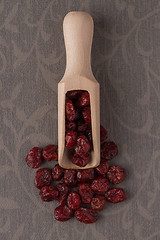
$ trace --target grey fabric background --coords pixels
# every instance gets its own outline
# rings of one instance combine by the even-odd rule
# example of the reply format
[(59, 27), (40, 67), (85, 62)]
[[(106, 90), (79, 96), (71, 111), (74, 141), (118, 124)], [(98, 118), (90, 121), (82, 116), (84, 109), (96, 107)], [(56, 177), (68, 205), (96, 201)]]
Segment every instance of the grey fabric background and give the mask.
[[(61, 239), (72, 240), (97, 240), (160, 240), (160, 109), (159, 105), (160, 101), (160, 1), (156, 0), (40, 0), (0, 0), (0, 240), (7, 240), (48, 240), (52, 239), (57, 240)], [(111, 162), (126, 168), (127, 172), (126, 180), (118, 186), (125, 188), (127, 195), (127, 200), (119, 204), (106, 204), (105, 210), (99, 214), (99, 219), (95, 224), (89, 225), (82, 224), (73, 219), (65, 223), (55, 221), (53, 215), (54, 208), (59, 204), (55, 202), (43, 203), (40, 198), (39, 193), (33, 184), (35, 171), (27, 166), (25, 162), (25, 157), (30, 148), (34, 146), (44, 147), (46, 144), (57, 143), (57, 84), (62, 77), (65, 69), (65, 52), (62, 28), (63, 17), (71, 10), (84, 10), (91, 14), (95, 23), (95, 29), (92, 52), (92, 66), (94, 74), (101, 86), (101, 123), (109, 130), (109, 139), (114, 140), (119, 148), (119, 155)], [(47, 165), (52, 167), (54, 163)]]

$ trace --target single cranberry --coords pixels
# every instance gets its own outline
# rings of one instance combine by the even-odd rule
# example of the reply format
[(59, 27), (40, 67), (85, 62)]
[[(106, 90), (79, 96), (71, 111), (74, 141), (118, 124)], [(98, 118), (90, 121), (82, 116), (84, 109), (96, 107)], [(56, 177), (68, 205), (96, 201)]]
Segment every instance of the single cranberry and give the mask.
[(67, 198), (69, 191), (69, 187), (64, 183), (60, 183), (56, 185), (57, 190), (58, 188), (59, 194), (58, 201), (62, 204)]
[(56, 164), (52, 170), (52, 177), (54, 181), (58, 181), (62, 179), (64, 173), (64, 169), (63, 168), (58, 165), (60, 164)]
[(106, 203), (106, 198), (102, 195), (95, 195), (92, 199), (91, 204), (91, 208), (95, 210), (103, 210), (104, 209), (105, 201)]
[(84, 119), (87, 124), (90, 124), (91, 122), (91, 114), (90, 107), (85, 107), (82, 112), (83, 116)]
[(71, 160), (72, 160), (72, 163), (80, 167), (85, 167), (88, 163), (90, 159), (90, 155), (88, 153), (82, 156), (80, 156), (75, 153), (74, 153)]
[(111, 188), (113, 189), (109, 189), (105, 194), (106, 199), (110, 202), (113, 203), (118, 203), (123, 201), (127, 198), (126, 197), (124, 190), (119, 188)]
[(71, 90), (73, 91), (68, 91), (66, 95), (67, 95), (67, 97), (71, 99), (72, 101), (72, 99), (76, 99), (80, 96), (83, 91), (81, 90)]
[(100, 141), (102, 142), (106, 140), (108, 136), (108, 133), (106, 129), (101, 125), (100, 126)]
[(68, 169), (64, 171), (64, 175), (63, 180), (64, 183), (71, 187), (75, 187), (77, 183), (77, 181), (76, 174), (77, 174), (76, 170), (72, 169)]
[(58, 146), (56, 145), (50, 145), (46, 146), (43, 150), (43, 153), (42, 154), (44, 159), (47, 161), (55, 160), (56, 162), (58, 159)]
[(80, 183), (92, 181), (94, 178), (94, 169), (87, 169), (85, 170), (78, 170), (77, 173), (77, 178), (78, 182), (82, 182)]
[(88, 92), (83, 92), (80, 96), (77, 101), (77, 106), (80, 107), (84, 107), (89, 105), (90, 103), (90, 97)]
[(36, 168), (40, 167), (40, 166), (42, 163), (42, 151), (39, 147), (35, 147), (31, 149), (28, 154), (25, 160), (26, 160), (27, 165), (32, 168)]
[(54, 215), (56, 220), (61, 221), (63, 222), (68, 220), (73, 216), (73, 212), (68, 206), (63, 203), (64, 204), (62, 204), (56, 208), (55, 207)]
[(92, 145), (92, 131), (93, 130), (89, 129), (85, 132), (85, 134), (91, 145)]
[(119, 166), (111, 166), (109, 169), (108, 174), (107, 172), (107, 176), (109, 180), (112, 184), (118, 184), (122, 182), (124, 180), (125, 176), (125, 170)]
[(108, 171), (109, 167), (109, 165), (107, 161), (108, 160), (102, 159), (99, 166), (98, 165), (95, 169), (98, 174), (102, 176), (105, 176)]
[(75, 216), (77, 220), (86, 224), (88, 224), (96, 222), (97, 218), (98, 220), (98, 215), (96, 211), (92, 209), (82, 207), (78, 209), (75, 212)]
[(108, 189), (110, 185), (108, 179), (104, 178), (106, 177), (102, 177), (98, 176), (100, 177), (96, 177), (93, 181), (91, 185), (92, 190), (95, 191), (96, 191), (102, 194), (106, 192)]
[(67, 99), (65, 104), (65, 108), (66, 116), (69, 122), (70, 121), (74, 121), (76, 117), (76, 115), (73, 103), (72, 102), (70, 99)]
[(104, 142), (101, 146), (101, 157), (105, 159), (109, 160), (115, 157), (118, 153), (118, 149), (117, 145), (113, 142)]
[(55, 199), (58, 199), (58, 195), (59, 193), (57, 189), (51, 186), (45, 186), (41, 188), (40, 191), (40, 195), (42, 200), (45, 201), (51, 201)]
[(66, 121), (66, 131), (72, 130), (70, 131), (75, 131), (77, 126), (76, 127), (76, 123), (72, 121), (73, 122), (70, 122)]
[(79, 208), (81, 204), (81, 200), (79, 194), (74, 191), (70, 192), (67, 198), (67, 203), (69, 208), (73, 210), (78, 209)]
[(52, 180), (52, 178), (50, 170), (47, 168), (42, 168), (38, 170), (37, 170), (35, 178), (35, 186), (40, 189), (44, 186), (46, 186), (50, 185), (50, 184)]
[(87, 130), (88, 124), (82, 120), (79, 120), (77, 123), (77, 131), (80, 132), (85, 132)]
[(94, 193), (92, 189), (90, 184), (88, 183), (81, 183), (77, 185), (79, 186), (78, 187), (79, 193), (81, 197), (83, 203), (89, 204), (91, 201), (94, 194)]
[(71, 149), (75, 146), (77, 138), (77, 132), (72, 131), (68, 131), (66, 134), (65, 141), (66, 139), (66, 148)]
[(84, 135), (81, 135), (77, 137), (77, 140), (75, 148), (75, 153), (81, 156), (85, 155), (88, 151), (89, 153), (90, 148), (90, 144), (88, 140)]

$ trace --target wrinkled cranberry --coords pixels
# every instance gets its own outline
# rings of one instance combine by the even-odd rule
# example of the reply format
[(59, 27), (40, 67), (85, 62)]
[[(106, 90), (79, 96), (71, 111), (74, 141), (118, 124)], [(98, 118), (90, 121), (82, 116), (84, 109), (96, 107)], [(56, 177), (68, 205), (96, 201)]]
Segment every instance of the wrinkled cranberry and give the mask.
[(58, 199), (58, 194), (59, 194), (57, 189), (51, 186), (45, 186), (41, 188), (40, 191), (40, 195), (42, 200), (45, 201), (51, 201), (55, 199)]
[(108, 171), (109, 167), (109, 165), (107, 161), (108, 160), (103, 159), (102, 161), (101, 159), (100, 165), (95, 168), (96, 171), (99, 175), (104, 176), (105, 176)]
[(79, 208), (81, 204), (81, 200), (79, 194), (74, 191), (70, 192), (67, 198), (67, 203), (69, 208), (73, 210), (78, 209)]
[(117, 145), (113, 142), (104, 142), (101, 146), (101, 157), (105, 159), (109, 160), (113, 158), (118, 154), (118, 150)]
[(95, 178), (92, 183), (91, 186), (92, 190), (95, 191), (96, 191), (102, 194), (103, 193), (105, 193), (108, 189), (110, 185), (108, 179), (104, 178), (106, 177), (102, 177), (98, 176), (100, 177)]
[(77, 126), (76, 127), (76, 123), (72, 121), (73, 122), (66, 122), (66, 131), (72, 130), (70, 131), (75, 131)]
[(64, 183), (60, 183), (56, 185), (57, 190), (58, 188), (59, 194), (58, 201), (62, 204), (67, 198), (69, 191), (69, 187)]
[(70, 121), (74, 121), (76, 117), (76, 115), (74, 107), (72, 101), (69, 99), (67, 99), (65, 103), (65, 108), (66, 116), (69, 122)]
[(41, 188), (44, 186), (46, 186), (50, 185), (50, 184), (52, 180), (52, 178), (50, 170), (47, 168), (44, 168), (37, 170), (35, 178), (35, 186), (40, 189)]
[(73, 91), (68, 91), (67, 93), (67, 97), (71, 99), (72, 101), (72, 99), (76, 99), (80, 96), (83, 91), (81, 90), (71, 90)]
[(64, 175), (63, 180), (64, 183), (71, 187), (75, 187), (77, 183), (76, 173), (77, 175), (77, 173), (75, 169), (68, 169), (64, 171)]
[(113, 203), (118, 203), (123, 201), (127, 198), (126, 197), (124, 190), (119, 188), (111, 188), (113, 189), (109, 189), (105, 194), (106, 199), (110, 202)]
[(75, 148), (75, 153), (81, 156), (85, 155), (90, 149), (90, 144), (88, 140), (84, 135), (81, 135), (77, 137), (77, 140)]
[(77, 123), (77, 131), (80, 132), (85, 132), (87, 130), (88, 124), (83, 121), (84, 120), (79, 120)]
[(43, 153), (42, 154), (44, 159), (47, 161), (55, 160), (56, 162), (58, 159), (58, 146), (56, 145), (50, 145), (46, 146), (43, 150)]
[(66, 139), (66, 148), (71, 149), (75, 146), (77, 138), (77, 132), (72, 131), (68, 131), (66, 134), (65, 141)]
[(94, 169), (87, 169), (85, 170), (78, 170), (77, 173), (77, 179), (78, 181), (83, 183), (84, 182), (88, 182), (93, 180), (94, 178)]
[(89, 204), (91, 201), (94, 194), (94, 193), (92, 189), (90, 184), (88, 183), (81, 183), (77, 185), (79, 186), (78, 187), (79, 193), (81, 197), (83, 203)]
[(62, 179), (64, 173), (64, 169), (63, 168), (58, 165), (60, 164), (56, 164), (52, 170), (52, 177), (54, 181), (58, 181)]
[(90, 159), (90, 155), (88, 153), (82, 156), (80, 156), (75, 153), (74, 153), (71, 160), (72, 160), (72, 163), (80, 167), (85, 167), (88, 163)]
[(86, 123), (89, 124), (91, 123), (91, 114), (90, 107), (85, 107), (82, 112), (83, 117)]
[(32, 168), (36, 168), (40, 167), (40, 166), (42, 163), (42, 151), (39, 147), (35, 147), (31, 149), (28, 154), (25, 160), (26, 160), (27, 165)]
[(106, 198), (102, 195), (95, 195), (92, 199), (91, 204), (91, 208), (95, 210), (103, 210), (104, 209), (105, 201), (106, 203)]
[(108, 136), (108, 133), (106, 129), (101, 125), (100, 126), (100, 141), (102, 142), (106, 140)]
[(75, 212), (75, 216), (77, 220), (86, 224), (88, 224), (96, 222), (97, 218), (98, 220), (98, 215), (96, 211), (92, 209), (82, 207), (78, 209)]
[(80, 107), (84, 107), (89, 105), (90, 103), (90, 97), (88, 92), (83, 92), (80, 96), (77, 101), (77, 106)]
[(68, 220), (73, 216), (73, 212), (68, 206), (63, 203), (64, 204), (62, 204), (56, 208), (55, 207), (54, 215), (56, 220), (61, 221), (63, 222)]
[(111, 166), (109, 169), (108, 174), (107, 172), (107, 176), (109, 180), (112, 184), (118, 184), (124, 180), (125, 176), (125, 170), (119, 166)]

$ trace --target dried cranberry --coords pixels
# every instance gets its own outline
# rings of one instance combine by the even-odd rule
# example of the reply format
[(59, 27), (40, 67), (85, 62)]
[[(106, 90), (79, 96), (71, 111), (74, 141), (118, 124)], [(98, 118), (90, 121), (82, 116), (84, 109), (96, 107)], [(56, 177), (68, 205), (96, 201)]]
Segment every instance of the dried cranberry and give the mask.
[(84, 119), (87, 124), (90, 124), (91, 122), (91, 114), (90, 107), (85, 107), (82, 112), (83, 116)]
[(105, 176), (108, 171), (109, 167), (109, 165), (107, 161), (108, 160), (103, 159), (102, 161), (101, 159), (100, 165), (95, 168), (96, 171), (99, 175), (104, 176)]
[(124, 180), (125, 176), (125, 170), (119, 166), (111, 166), (109, 169), (108, 174), (107, 172), (107, 176), (109, 180), (112, 184), (118, 184)]
[(63, 203), (64, 204), (62, 204), (56, 208), (55, 207), (54, 215), (56, 220), (61, 221), (63, 222), (68, 220), (73, 216), (73, 212), (68, 206)]
[(77, 183), (76, 174), (77, 174), (76, 170), (72, 169), (67, 169), (69, 170), (65, 170), (63, 180), (64, 183), (71, 187), (75, 187)]
[(89, 204), (91, 201), (94, 194), (94, 193), (92, 189), (90, 184), (88, 183), (80, 183), (78, 186), (79, 193), (81, 197), (83, 203)]
[(88, 140), (84, 135), (81, 135), (77, 137), (77, 140), (75, 148), (75, 153), (81, 156), (85, 155), (90, 149), (90, 144)]
[(60, 164), (56, 164), (52, 170), (52, 177), (54, 181), (58, 181), (62, 179), (60, 178), (62, 178), (64, 173), (64, 169), (63, 168), (58, 165)]
[(96, 222), (97, 218), (98, 220), (98, 215), (96, 211), (92, 209), (82, 207), (78, 209), (75, 212), (75, 216), (77, 220), (86, 224), (88, 224)]
[(59, 196), (58, 201), (61, 203), (63, 203), (67, 198), (69, 191), (69, 187), (64, 183), (60, 183), (56, 185), (56, 189), (57, 188), (59, 192)]
[(110, 185), (108, 179), (107, 179), (104, 177), (98, 177), (94, 179), (91, 185), (92, 190), (95, 191), (96, 191), (102, 194), (103, 193), (105, 193), (108, 189)]
[(90, 103), (90, 97), (88, 92), (83, 92), (80, 96), (77, 101), (77, 106), (80, 107), (84, 107), (89, 105)]
[(106, 198), (102, 195), (95, 195), (92, 199), (91, 204), (91, 208), (95, 210), (103, 210), (104, 209), (105, 201), (106, 203)]
[(76, 127), (76, 123), (72, 121), (73, 122), (67, 122), (66, 120), (66, 131), (72, 130), (70, 131), (75, 131), (77, 126)]
[(101, 146), (101, 157), (105, 159), (109, 160), (113, 158), (118, 154), (118, 150), (117, 145), (113, 142), (104, 142)]
[(80, 132), (85, 132), (87, 130), (88, 124), (83, 121), (84, 120), (79, 120), (77, 123), (77, 131)]
[(78, 209), (79, 208), (81, 204), (81, 200), (79, 194), (74, 191), (70, 192), (67, 198), (67, 203), (69, 208), (73, 210)]
[(105, 194), (106, 199), (110, 202), (113, 203), (118, 203), (123, 201), (127, 198), (126, 197), (124, 190), (119, 188), (111, 188), (113, 189), (109, 189)]
[(72, 101), (72, 99), (76, 99), (80, 96), (83, 91), (81, 90), (71, 90), (73, 91), (68, 91), (67, 93), (67, 97), (71, 99)]
[(94, 178), (94, 169), (88, 169), (84, 170), (78, 170), (77, 173), (77, 179), (78, 181), (83, 183), (84, 182), (92, 181)]
[(74, 153), (71, 160), (72, 160), (72, 163), (80, 167), (85, 167), (88, 163), (90, 159), (90, 155), (88, 153), (82, 156), (80, 156), (75, 153)]
[(40, 166), (42, 163), (42, 151), (39, 147), (35, 147), (31, 149), (28, 154), (25, 160), (26, 160), (27, 165), (32, 168), (36, 168), (40, 167)]
[(85, 134), (91, 145), (92, 145), (92, 131), (93, 130), (89, 129), (85, 132)]
[(102, 142), (106, 140), (108, 136), (108, 133), (106, 129), (101, 125), (100, 126), (100, 141)]
[(76, 115), (74, 107), (72, 101), (69, 99), (67, 99), (65, 104), (65, 108), (66, 116), (69, 122), (70, 121), (74, 121), (76, 117)]
[(50, 185), (50, 184), (52, 180), (52, 178), (50, 170), (47, 168), (43, 168), (38, 170), (37, 170), (35, 178), (35, 186), (40, 189), (44, 186), (46, 186)]
[(41, 199), (44, 201), (51, 201), (55, 199), (58, 199), (58, 195), (59, 193), (57, 189), (51, 186), (45, 186), (41, 188), (40, 193)]
[(43, 150), (43, 154), (42, 152), (43, 155), (43, 158), (47, 161), (55, 160), (56, 162), (58, 159), (58, 146), (56, 145), (50, 145), (46, 146)]
[(73, 148), (76, 143), (77, 137), (77, 132), (72, 131), (68, 131), (66, 134), (65, 141), (66, 139), (66, 148), (71, 149)]

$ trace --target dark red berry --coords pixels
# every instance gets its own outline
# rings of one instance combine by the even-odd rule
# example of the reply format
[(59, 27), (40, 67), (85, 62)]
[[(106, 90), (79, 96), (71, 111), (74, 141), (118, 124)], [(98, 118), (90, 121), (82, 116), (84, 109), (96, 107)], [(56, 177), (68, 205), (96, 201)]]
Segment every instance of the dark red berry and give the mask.
[(88, 183), (80, 183), (78, 186), (79, 193), (81, 197), (83, 203), (89, 204), (91, 201), (94, 194), (94, 193), (92, 189), (90, 184)]
[(118, 203), (123, 201), (127, 198), (126, 197), (124, 190), (119, 188), (111, 188), (113, 189), (109, 189), (105, 194), (106, 199), (110, 202), (113, 203)]
[(68, 206), (63, 203), (64, 204), (62, 204), (56, 208), (55, 207), (54, 215), (56, 220), (61, 221), (63, 222), (68, 220), (73, 216), (73, 212)]
[(43, 153), (42, 154), (44, 159), (47, 161), (55, 160), (56, 162), (58, 159), (58, 146), (56, 145), (50, 145), (46, 146), (43, 150)]
[(98, 177), (94, 179), (91, 185), (92, 190), (95, 191), (96, 191), (102, 194), (106, 192), (108, 189), (110, 185), (108, 179), (107, 179), (104, 177)]
[(59, 194), (58, 201), (62, 204), (67, 198), (69, 191), (69, 187), (64, 183), (60, 183), (56, 185), (57, 190), (58, 188)]
[(51, 201), (55, 199), (58, 199), (58, 195), (59, 193), (57, 189), (51, 186), (45, 186), (41, 188), (40, 193), (41, 199), (44, 201)]
[(62, 179), (64, 173), (64, 169), (63, 168), (58, 165), (60, 164), (56, 164), (52, 170), (52, 177), (54, 181), (58, 181)]
[(90, 149), (90, 144), (88, 140), (84, 135), (81, 135), (77, 137), (77, 140), (75, 148), (75, 153), (81, 156), (85, 155)]
[(91, 114), (90, 107), (85, 107), (82, 112), (83, 117), (86, 123), (89, 124), (91, 123)]
[(101, 146), (101, 157), (107, 160), (109, 160), (113, 158), (118, 154), (118, 150), (117, 145), (113, 142), (104, 142)]
[(79, 194), (74, 191), (70, 192), (67, 198), (67, 203), (69, 208), (73, 210), (78, 209), (79, 208), (81, 204), (81, 200)]
[(82, 207), (78, 209), (75, 212), (75, 216), (77, 220), (83, 223), (88, 224), (96, 222), (97, 218), (98, 220), (98, 215), (96, 211), (92, 209)]
[(64, 171), (64, 175), (63, 180), (64, 183), (71, 187), (75, 187), (77, 183), (77, 181), (76, 174), (77, 174), (76, 170), (72, 169), (68, 169)]
[(67, 120), (66, 125), (66, 131), (72, 130), (70, 131), (75, 131), (77, 126), (76, 127), (76, 123), (72, 121), (73, 122), (68, 122)]
[(88, 169), (84, 170), (78, 170), (77, 173), (77, 180), (82, 183), (84, 182), (88, 182), (93, 180), (94, 178), (94, 169)]
[(66, 148), (71, 149), (75, 146), (77, 138), (77, 132), (72, 131), (68, 131), (66, 134), (65, 141), (66, 139)]
[(38, 170), (37, 170), (35, 178), (35, 186), (40, 189), (44, 186), (46, 186), (50, 185), (50, 184), (52, 180), (52, 178), (50, 170), (47, 168), (43, 168)]
[(92, 145), (92, 131), (93, 130), (89, 129), (85, 132), (85, 134), (91, 145)]
[(108, 174), (107, 172), (107, 176), (109, 180), (112, 184), (118, 184), (124, 180), (125, 176), (125, 170), (119, 166), (111, 166), (109, 169)]
[(105, 201), (106, 203), (106, 198), (102, 195), (95, 195), (92, 199), (91, 204), (91, 208), (95, 210), (103, 210), (104, 209)]
[(101, 125), (100, 126), (100, 141), (102, 142), (106, 140), (108, 136), (108, 133), (106, 129)]
[(107, 161), (108, 160), (103, 159), (102, 161), (101, 159), (100, 165), (95, 168), (96, 171), (99, 175), (104, 176), (105, 176), (108, 171), (109, 167), (109, 165)]
[(82, 120), (79, 120), (77, 123), (77, 131), (80, 132), (85, 132), (87, 130), (88, 124)]
[(75, 153), (74, 153), (71, 160), (72, 160), (72, 163), (80, 167), (85, 167), (88, 163), (90, 159), (90, 155), (88, 153), (82, 156), (80, 156)]
[(76, 99), (80, 96), (83, 91), (81, 90), (71, 90), (73, 91), (68, 91), (67, 93), (67, 97), (71, 99), (72, 101), (72, 99)]
[(76, 117), (76, 115), (74, 107), (72, 101), (69, 99), (67, 99), (65, 104), (65, 108), (66, 116), (69, 122), (70, 121), (74, 121)]
[(77, 101), (77, 106), (80, 107), (84, 107), (89, 105), (90, 103), (90, 97), (88, 92), (83, 92), (80, 96)]
[(25, 160), (26, 160), (27, 165), (32, 168), (36, 168), (40, 167), (40, 166), (42, 163), (42, 151), (39, 147), (35, 147), (31, 149), (28, 154)]

